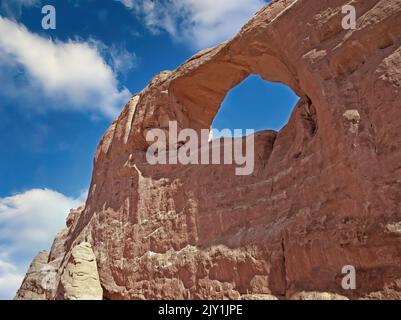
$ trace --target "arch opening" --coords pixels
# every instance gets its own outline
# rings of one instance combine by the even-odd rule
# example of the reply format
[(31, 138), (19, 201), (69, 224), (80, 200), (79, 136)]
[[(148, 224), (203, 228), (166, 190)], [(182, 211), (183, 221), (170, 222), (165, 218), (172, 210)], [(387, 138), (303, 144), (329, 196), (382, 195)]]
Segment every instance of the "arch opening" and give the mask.
[(267, 81), (256, 75), (251, 75), (230, 90), (225, 97), (212, 123), (213, 137), (216, 138), (228, 135), (225, 133), (221, 134), (221, 130), (228, 129), (233, 133), (235, 129), (241, 129), (244, 134), (246, 129), (251, 129), (257, 132), (268, 130), (279, 131), (287, 124), (292, 113), (296, 105), (300, 98), (291, 88), (286, 85), (279, 83)]

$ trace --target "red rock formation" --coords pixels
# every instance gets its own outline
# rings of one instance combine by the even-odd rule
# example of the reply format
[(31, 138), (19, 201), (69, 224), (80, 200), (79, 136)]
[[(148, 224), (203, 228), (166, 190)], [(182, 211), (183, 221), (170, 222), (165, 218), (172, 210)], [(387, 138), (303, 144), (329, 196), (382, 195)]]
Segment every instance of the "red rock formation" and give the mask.
[[(318, 292), (329, 292), (352, 298), (401, 298), (401, 241), (399, 224), (401, 220), (401, 104), (401, 0), (373, 0), (353, 1), (358, 17), (356, 30), (344, 30), (341, 25), (343, 0), (277, 0), (266, 6), (231, 40), (215, 48), (200, 52), (174, 71), (165, 71), (157, 75), (143, 91), (133, 97), (102, 139), (95, 156), (93, 177), (87, 203), (81, 214), (69, 218), (69, 229), (57, 238), (57, 255), (50, 253), (50, 260), (64, 251), (58, 268), (61, 275), (74, 247), (84, 241), (91, 243), (96, 256), (104, 297), (108, 299), (185, 299), (271, 297), (289, 298), (293, 296), (318, 297)], [(259, 74), (263, 79), (284, 83), (301, 97), (288, 124), (279, 133), (263, 132), (257, 135), (255, 173), (250, 176), (235, 176), (233, 166), (150, 166), (145, 159), (146, 144), (145, 135), (149, 128), (168, 128), (168, 120), (177, 120), (181, 128), (208, 129), (227, 92), (251, 74)], [(357, 290), (344, 291), (341, 287), (343, 265), (354, 265), (357, 272)], [(337, 295), (322, 294), (325, 298)]]

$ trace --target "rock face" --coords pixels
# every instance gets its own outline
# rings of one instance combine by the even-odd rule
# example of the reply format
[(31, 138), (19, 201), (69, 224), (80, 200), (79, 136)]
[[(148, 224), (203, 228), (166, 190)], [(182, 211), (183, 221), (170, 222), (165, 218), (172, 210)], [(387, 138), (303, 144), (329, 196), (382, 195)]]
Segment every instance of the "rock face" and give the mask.
[(44, 268), (48, 261), (49, 256), (48, 252), (42, 251), (35, 257), (31, 264), (21, 287), (18, 291), (15, 298), (17, 300), (46, 300), (46, 290), (42, 284), (46, 273)]
[(100, 282), (97, 268), (96, 259), (90, 244), (83, 242), (72, 249), (70, 258), (62, 274), (58, 293), (61, 299), (72, 300), (103, 300), (103, 291)]
[(291, 300), (349, 300), (347, 297), (336, 294), (320, 292), (301, 292), (296, 294), (291, 297)]
[[(86, 206), (69, 218), (68, 227), (57, 237), (48, 262), (57, 264), (60, 285), (51, 298), (63, 298), (61, 288), (75, 279), (62, 276), (69, 271), (75, 248), (85, 241), (93, 246), (104, 299), (191, 299), (290, 298), (301, 292), (297, 297), (323, 299), (344, 296), (351, 298), (401, 298), (401, 235), (399, 226), (401, 222), (401, 29), (401, 0), (374, 0), (352, 1), (357, 13), (357, 27), (353, 30), (342, 29), (342, 7), (350, 0), (277, 0), (266, 6), (230, 41), (197, 54), (174, 71), (164, 71), (157, 75), (144, 90), (133, 97), (103, 137), (95, 156), (93, 177)], [(177, 120), (180, 128), (209, 128), (227, 92), (251, 74), (258, 74), (264, 79), (285, 84), (301, 97), (287, 125), (279, 132), (260, 132), (256, 137), (254, 174), (247, 176), (236, 176), (231, 165), (205, 165), (199, 166), (163, 165), (151, 166), (146, 162), (145, 153), (148, 147), (145, 136), (149, 128), (168, 129), (169, 121)], [(356, 290), (343, 290), (341, 268), (350, 264), (356, 268)]]

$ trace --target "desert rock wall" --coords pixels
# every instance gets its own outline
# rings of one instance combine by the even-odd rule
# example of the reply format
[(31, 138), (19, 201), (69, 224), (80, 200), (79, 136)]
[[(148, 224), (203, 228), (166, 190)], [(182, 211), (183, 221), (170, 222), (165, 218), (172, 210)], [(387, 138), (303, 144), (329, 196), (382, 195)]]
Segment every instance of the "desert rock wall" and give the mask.
[[(332, 292), (324, 297), (372, 298), (401, 297), (401, 239), (396, 227), (400, 222), (401, 180), (401, 107), (401, 0), (277, 0), (266, 6), (232, 39), (214, 48), (202, 51), (184, 63), (177, 70), (160, 72), (144, 90), (133, 97), (103, 137), (95, 156), (93, 177), (87, 202), (81, 212), (69, 220), (69, 228), (57, 241), (58, 257), (62, 251), (58, 272), (62, 276), (74, 247), (83, 242), (91, 243), (95, 255), (104, 299), (189, 299), (267, 297), (289, 298), (300, 292), (299, 297), (319, 296), (319, 292)], [(233, 166), (150, 166), (145, 159), (147, 130), (154, 128), (168, 129), (168, 121), (177, 121), (180, 128), (209, 128), (227, 92), (251, 74), (259, 74), (263, 79), (287, 84), (300, 98), (287, 125), (279, 133), (267, 131), (256, 134), (255, 170), (252, 175), (241, 177), (235, 175)], [(354, 265), (357, 271), (357, 289), (349, 291), (341, 289), (341, 270), (344, 265)], [(354, 5), (357, 12), (356, 30), (343, 30), (341, 8), (346, 4)]]

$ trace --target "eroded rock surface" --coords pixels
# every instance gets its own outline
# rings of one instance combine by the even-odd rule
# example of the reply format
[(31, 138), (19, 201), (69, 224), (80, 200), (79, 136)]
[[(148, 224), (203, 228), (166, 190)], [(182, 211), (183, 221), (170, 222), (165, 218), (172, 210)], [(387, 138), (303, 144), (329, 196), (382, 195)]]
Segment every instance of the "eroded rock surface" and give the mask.
[(48, 261), (49, 254), (45, 251), (42, 251), (34, 258), (29, 268), (21, 286), (17, 293), (15, 297), (16, 300), (46, 300), (46, 290), (43, 285), (43, 281), (45, 276), (46, 276), (45, 267)]
[[(103, 137), (96, 152), (94, 173), (86, 206), (68, 222), (68, 228), (59, 235), (50, 256), (58, 261), (59, 276), (67, 268), (75, 247), (83, 242), (92, 243), (105, 299), (192, 299), (258, 297), (289, 298), (300, 292), (328, 292), (350, 298), (399, 298), (401, 273), (401, 237), (399, 232), (401, 187), (401, 0), (365, 0), (361, 1), (329, 0), (277, 0), (266, 6), (232, 39), (217, 47), (200, 52), (174, 71), (165, 71), (156, 76), (145, 89), (133, 97)], [(287, 125), (279, 132), (260, 132), (256, 137), (255, 172), (249, 176), (236, 177), (233, 166), (190, 166), (170, 165), (151, 166), (145, 161), (146, 133), (150, 128), (168, 129), (169, 120), (177, 120), (180, 128), (208, 129), (227, 92), (251, 74), (287, 85), (301, 97)], [(352, 3), (357, 12), (357, 29), (348, 31), (342, 28), (341, 6)], [(342, 268), (345, 264), (355, 266), (357, 273), (357, 290), (347, 290), (341, 288)], [(52, 297), (60, 297), (60, 291)]]
[(291, 300), (341, 300), (349, 300), (347, 297), (336, 294), (324, 292), (301, 292), (296, 294), (291, 297)]
[(60, 298), (68, 300), (103, 300), (103, 291), (100, 282), (97, 268), (96, 259), (91, 246), (89, 243), (83, 242), (73, 248), (68, 262), (61, 276), (60, 286), (58, 292)]

